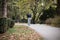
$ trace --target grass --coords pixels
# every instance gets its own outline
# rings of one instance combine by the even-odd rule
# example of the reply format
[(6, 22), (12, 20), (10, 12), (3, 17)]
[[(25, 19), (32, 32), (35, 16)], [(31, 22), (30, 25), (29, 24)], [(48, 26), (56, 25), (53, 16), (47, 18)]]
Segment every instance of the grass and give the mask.
[(13, 27), (15, 28), (11, 28), (5, 33), (1, 35), (3, 36), (0, 36), (0, 40), (42, 40), (44, 39), (40, 36), (42, 35), (40, 35), (32, 29), (26, 26), (21, 25), (21, 26), (16, 25), (16, 26)]

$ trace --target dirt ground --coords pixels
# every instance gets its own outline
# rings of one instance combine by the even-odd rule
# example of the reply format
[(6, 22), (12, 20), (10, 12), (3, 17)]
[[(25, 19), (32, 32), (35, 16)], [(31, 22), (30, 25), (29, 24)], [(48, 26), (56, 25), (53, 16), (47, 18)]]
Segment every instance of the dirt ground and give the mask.
[(19, 26), (18, 25), (14, 26), (14, 27), (9, 29), (6, 33), (2, 34), (0, 34), (0, 40), (43, 40), (42, 36), (40, 35), (32, 29), (26, 26), (21, 26), (23, 25)]

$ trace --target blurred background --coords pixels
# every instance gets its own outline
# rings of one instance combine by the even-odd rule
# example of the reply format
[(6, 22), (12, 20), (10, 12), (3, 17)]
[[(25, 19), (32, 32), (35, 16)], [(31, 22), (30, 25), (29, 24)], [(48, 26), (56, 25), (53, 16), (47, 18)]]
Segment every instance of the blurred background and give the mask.
[(23, 23), (27, 23), (27, 15), (29, 12), (32, 16), (32, 18), (31, 23), (34, 24), (38, 23), (41, 24), (46, 24), (50, 25), (59, 26), (60, 28), (60, 0), (0, 0), (0, 18), (5, 17), (5, 18), (9, 18), (15, 21), (16, 22)]

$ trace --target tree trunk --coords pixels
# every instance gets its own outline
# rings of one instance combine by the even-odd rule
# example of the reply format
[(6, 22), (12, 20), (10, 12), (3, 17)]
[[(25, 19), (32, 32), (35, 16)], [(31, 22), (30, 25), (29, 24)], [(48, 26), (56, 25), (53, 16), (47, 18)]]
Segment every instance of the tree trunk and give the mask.
[(36, 20), (35, 20), (37, 12), (38, 2), (39, 1), (35, 0), (34, 10), (33, 8), (32, 12), (33, 11), (32, 23), (35, 24), (36, 22)]
[(57, 0), (57, 15), (59, 15), (60, 17), (60, 0)]
[(2, 0), (0, 0), (0, 18), (2, 15)]
[(2, 0), (2, 17), (7, 17), (7, 1), (6, 0)]

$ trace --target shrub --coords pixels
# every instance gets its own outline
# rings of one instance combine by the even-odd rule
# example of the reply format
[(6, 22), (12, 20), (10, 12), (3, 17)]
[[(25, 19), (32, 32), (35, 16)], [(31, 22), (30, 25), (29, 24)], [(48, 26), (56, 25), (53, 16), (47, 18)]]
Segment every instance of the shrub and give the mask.
[(12, 28), (14, 25), (14, 21), (12, 19), (6, 18), (0, 18), (0, 33), (3, 33), (7, 31), (7, 29)]
[(51, 23), (51, 25), (56, 27), (60, 27), (60, 17), (57, 17), (53, 19)]
[(13, 20), (9, 18), (8, 18), (7, 22), (8, 20), (8, 24), (9, 28), (12, 28), (14, 25), (15, 24), (14, 20)]
[(52, 18), (50, 18), (46, 20), (45, 23), (49, 25), (51, 25)]
[(60, 15), (59, 17), (51, 18), (47, 19), (45, 22), (46, 24), (56, 27), (60, 27)]
[(7, 25), (7, 18), (0, 18), (0, 33), (2, 33), (6, 32), (8, 28)]
[(11, 20), (10, 28), (12, 28), (13, 27), (15, 23), (14, 20)]

